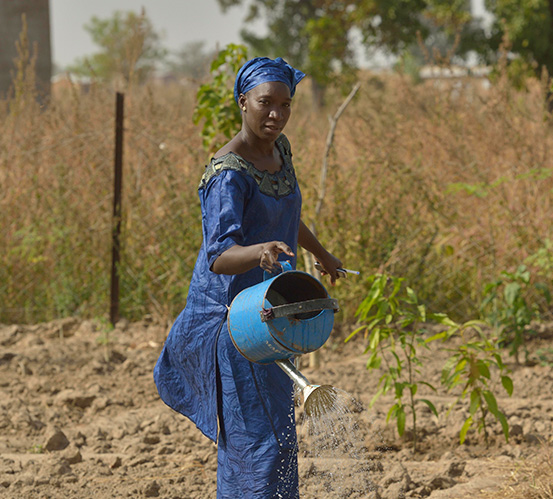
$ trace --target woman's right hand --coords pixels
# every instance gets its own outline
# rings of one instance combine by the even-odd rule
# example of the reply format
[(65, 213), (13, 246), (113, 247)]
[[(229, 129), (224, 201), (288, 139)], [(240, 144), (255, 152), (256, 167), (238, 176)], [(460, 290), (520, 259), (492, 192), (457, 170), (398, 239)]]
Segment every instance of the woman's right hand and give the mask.
[(279, 270), (278, 256), (283, 253), (293, 258), (294, 254), (290, 247), (285, 243), (281, 241), (273, 241), (261, 244), (259, 262), (259, 266), (264, 270), (270, 272), (274, 272)]
[(218, 274), (236, 275), (246, 272), (258, 266), (267, 271), (272, 272), (279, 270), (278, 257), (280, 253), (284, 253), (289, 256), (294, 256), (293, 252), (287, 244), (281, 241), (272, 241), (264, 243), (260, 243), (248, 246), (242, 246), (236, 245), (232, 246), (220, 255), (212, 265), (211, 270)]

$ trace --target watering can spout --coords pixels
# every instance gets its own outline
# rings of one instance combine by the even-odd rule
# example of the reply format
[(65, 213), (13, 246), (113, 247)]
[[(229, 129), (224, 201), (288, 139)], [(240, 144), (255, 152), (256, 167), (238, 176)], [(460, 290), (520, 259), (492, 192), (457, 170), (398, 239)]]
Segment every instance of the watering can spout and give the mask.
[(284, 360), (276, 360), (275, 362), (292, 380), (301, 390), (303, 399), (305, 413), (309, 416), (319, 417), (330, 411), (335, 407), (335, 403), (337, 399), (337, 390), (331, 385), (319, 385), (311, 384), (307, 378), (301, 373), (289, 359)]

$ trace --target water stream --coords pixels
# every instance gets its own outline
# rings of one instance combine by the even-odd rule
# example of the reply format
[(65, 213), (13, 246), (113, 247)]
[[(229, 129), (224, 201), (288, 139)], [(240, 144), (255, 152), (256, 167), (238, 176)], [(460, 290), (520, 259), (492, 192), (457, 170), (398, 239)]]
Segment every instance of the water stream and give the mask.
[(380, 464), (369, 458), (367, 447), (360, 426), (364, 424), (359, 417), (362, 407), (350, 394), (340, 389), (332, 387), (325, 397), (321, 397), (321, 407), (312, 407), (310, 411), (298, 409), (297, 427), (299, 454), (299, 465), (300, 487), (302, 498), (368, 498), (375, 489), (373, 480), (378, 472)]

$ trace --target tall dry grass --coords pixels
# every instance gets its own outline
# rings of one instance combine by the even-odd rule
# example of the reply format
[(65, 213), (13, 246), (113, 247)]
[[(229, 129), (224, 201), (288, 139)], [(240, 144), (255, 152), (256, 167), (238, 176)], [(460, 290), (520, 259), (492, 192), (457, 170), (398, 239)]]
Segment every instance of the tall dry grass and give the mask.
[[(366, 273), (378, 270), (405, 277), (431, 309), (448, 312), (457, 319), (475, 318), (481, 301), (483, 285), (498, 277), (502, 270), (513, 270), (530, 256), (543, 249), (552, 236), (553, 139), (550, 116), (545, 111), (545, 83), (532, 81), (530, 92), (515, 92), (503, 78), (491, 90), (483, 90), (474, 80), (451, 82), (438, 81), (415, 85), (400, 76), (368, 77), (356, 101), (339, 123), (333, 154), (332, 178), (323, 216), (319, 223), (322, 240), (328, 241), (349, 267), (361, 269)], [(312, 200), (326, 124), (320, 117), (307, 117), (296, 125), (296, 158), (308, 198)], [(364, 292), (362, 282), (350, 280), (348, 286), (341, 286), (346, 312), (353, 310)], [(546, 305), (538, 294), (528, 297), (531, 303), (539, 303), (546, 314)], [(551, 251), (541, 263), (550, 267)], [(308, 201), (305, 209), (307, 217), (314, 203)], [(533, 268), (534, 275), (544, 269)], [(545, 279), (551, 281), (551, 272)]]
[[(488, 91), (476, 88), (473, 81), (439, 85), (427, 82), (418, 86), (398, 75), (365, 75), (361, 90), (338, 123), (332, 151), (325, 204), (316, 226), (320, 239), (351, 268), (360, 269), (364, 275), (383, 270), (407, 278), (431, 309), (449, 312), (459, 319), (476, 316), (483, 286), (504, 270), (513, 269), (552, 240), (552, 149), (551, 124), (544, 107), (544, 84), (533, 82), (530, 92), (516, 92), (501, 81)], [(42, 109), (26, 95), (0, 104), (0, 322), (29, 322), (67, 315), (106, 316), (109, 308), (115, 95), (109, 86), (93, 86), (86, 92), (74, 85), (56, 89), (50, 104)], [(122, 315), (132, 319), (149, 313), (171, 318), (183, 307), (201, 236), (201, 220), (196, 190), (207, 158), (201, 147), (200, 130), (191, 123), (196, 87), (150, 85), (126, 89), (121, 307)], [(293, 145), (294, 159), (304, 199), (304, 219), (313, 217), (328, 121), (325, 114), (311, 111), (307, 85), (299, 87), (287, 133)], [(344, 320), (349, 320), (366, 291), (362, 276), (338, 284), (331, 293), (341, 300)], [(330, 94), (328, 112), (332, 113), (344, 97)]]

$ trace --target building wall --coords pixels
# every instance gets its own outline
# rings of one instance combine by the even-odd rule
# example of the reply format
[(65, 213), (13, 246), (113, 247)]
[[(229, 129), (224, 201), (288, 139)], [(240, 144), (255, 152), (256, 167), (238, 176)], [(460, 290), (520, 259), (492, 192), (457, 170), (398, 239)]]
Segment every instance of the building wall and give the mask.
[(12, 84), (12, 78), (15, 71), (15, 65), (14, 61), (17, 57), (16, 41), (18, 41), (22, 28), (22, 14), (25, 13), (27, 22), (29, 40), (32, 54), (33, 46), (36, 41), (37, 51), (36, 70), (37, 88), (41, 96), (50, 94), (50, 80), (52, 72), (52, 66), (50, 32), (50, 21), (49, 0), (0, 0), (0, 98), (5, 98)]

